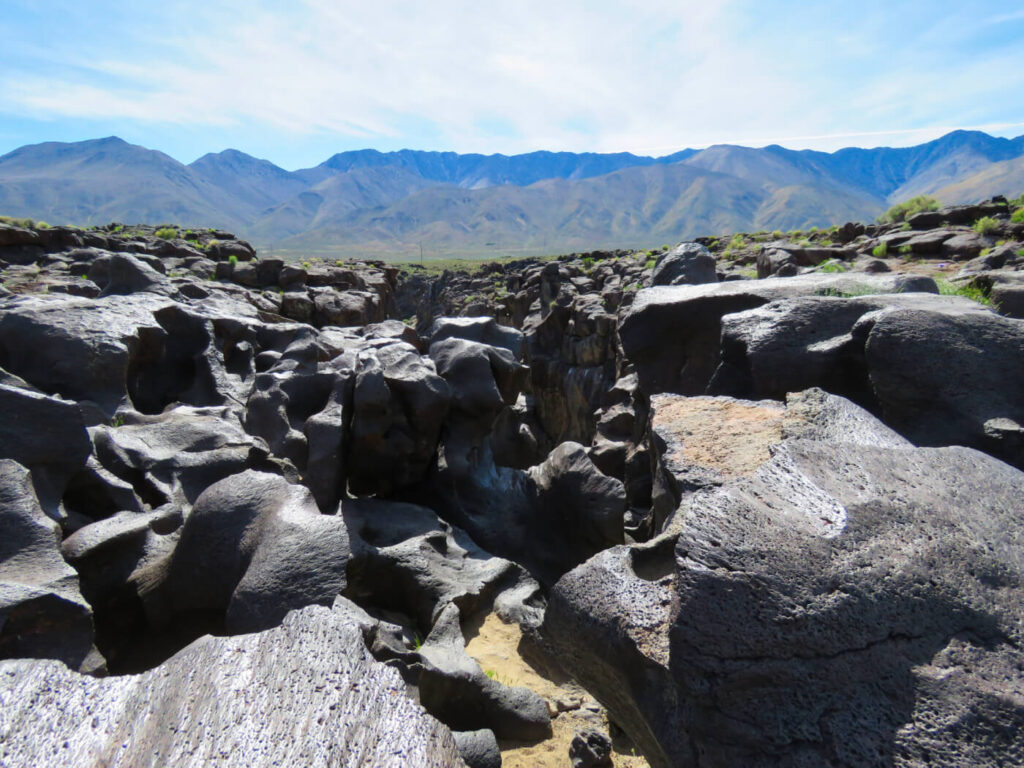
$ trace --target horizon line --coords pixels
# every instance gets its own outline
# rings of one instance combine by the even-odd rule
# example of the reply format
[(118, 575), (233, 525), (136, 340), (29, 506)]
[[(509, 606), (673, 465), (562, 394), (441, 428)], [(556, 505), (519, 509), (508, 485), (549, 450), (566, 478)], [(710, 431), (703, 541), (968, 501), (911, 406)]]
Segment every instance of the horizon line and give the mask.
[[(1, 158), (25, 148), (47, 144), (70, 145), (116, 139), (126, 144), (161, 153), (186, 167), (209, 155), (237, 152), (257, 160), (268, 162), (289, 173), (316, 168), (337, 155), (362, 152), (376, 152), (382, 155), (392, 155), (404, 152), (489, 157), (520, 157), (538, 153), (609, 156), (626, 154), (641, 158), (660, 159), (685, 152), (698, 152), (717, 147), (738, 147), (757, 150), (777, 146), (796, 152), (815, 152), (828, 155), (851, 149), (873, 150), (882, 148), (909, 149), (936, 141), (955, 133), (981, 133), (993, 138), (1003, 138), (1009, 141), (1024, 138), (1024, 133), (1011, 137), (997, 136), (989, 132), (1024, 127), (1024, 122), (1012, 122), (959, 127), (941, 126), (924, 128), (835, 133), (784, 137), (698, 142), (680, 149), (664, 146), (602, 152), (593, 150), (535, 149), (518, 153), (491, 152), (460, 152), (453, 150), (403, 148), (398, 150), (382, 150), (368, 146), (333, 153), (318, 164), (289, 170), (266, 158), (256, 156), (235, 147), (206, 152), (190, 162), (185, 162), (163, 150), (130, 141), (115, 135), (68, 141), (47, 140), (20, 145), (0, 154)], [(849, 145), (830, 151), (801, 148), (785, 147), (780, 142), (811, 141), (840, 138), (928, 134), (941, 131), (937, 137), (917, 143), (900, 146), (882, 145), (869, 146)], [(659, 155), (649, 153), (665, 152)]]

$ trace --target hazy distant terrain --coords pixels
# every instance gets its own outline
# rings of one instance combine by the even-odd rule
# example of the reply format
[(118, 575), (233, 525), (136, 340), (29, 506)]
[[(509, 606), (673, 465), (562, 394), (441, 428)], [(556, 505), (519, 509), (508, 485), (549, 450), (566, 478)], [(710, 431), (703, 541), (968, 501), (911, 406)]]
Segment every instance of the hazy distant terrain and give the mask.
[(161, 222), (230, 228), (264, 248), (323, 254), (414, 256), (422, 250), (430, 256), (557, 252), (652, 245), (704, 234), (823, 226), (848, 220), (871, 220), (895, 202), (925, 192), (948, 202), (969, 202), (999, 193), (1024, 193), (1024, 136), (1006, 140), (978, 132), (956, 131), (930, 143), (908, 148), (846, 149), (831, 153), (722, 145), (656, 158), (633, 155), (541, 152), (512, 156), (409, 151), (387, 153), (365, 150), (337, 154), (314, 168), (288, 171), (235, 150), (206, 155), (187, 166), (162, 153), (111, 138), (64, 144), (55, 142), (25, 146), (0, 158), (0, 213), (74, 224)]

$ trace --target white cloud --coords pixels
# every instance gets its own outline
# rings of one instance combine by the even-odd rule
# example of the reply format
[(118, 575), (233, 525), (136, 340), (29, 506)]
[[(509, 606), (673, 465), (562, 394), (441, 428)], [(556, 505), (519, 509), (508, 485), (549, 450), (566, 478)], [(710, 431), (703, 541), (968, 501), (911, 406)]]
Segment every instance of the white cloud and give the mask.
[[(1019, 86), (1024, 55), (1001, 54), (943, 68), (939, 55), (916, 56), (913, 50), (886, 50), (888, 67), (877, 59), (884, 46), (870, 34), (879, 24), (782, 39), (768, 29), (750, 31), (750, 16), (758, 7), (740, 0), (607, 0), (603, 2), (532, 0), (502, 4), (441, 0), (431, 3), (378, 3), (302, 0), (283, 11), (235, 2), (208, 7), (179, 2), (181, 23), (154, 40), (150, 53), (123, 55), (101, 41), (83, 45), (64, 59), (65, 73), (43, 77), (16, 71), (0, 76), (0, 100), (28, 114), (108, 118), (189, 125), (264, 125), (288, 135), (338, 134), (362, 143), (407, 142), (416, 148), (514, 152), (540, 148), (661, 153), (723, 141), (841, 143), (844, 139), (896, 134), (908, 137), (963, 119), (992, 122), (985, 113), (950, 97), (952, 85), (980, 104), (1000, 91)], [(978, 75), (998, 65), (1002, 79)]]

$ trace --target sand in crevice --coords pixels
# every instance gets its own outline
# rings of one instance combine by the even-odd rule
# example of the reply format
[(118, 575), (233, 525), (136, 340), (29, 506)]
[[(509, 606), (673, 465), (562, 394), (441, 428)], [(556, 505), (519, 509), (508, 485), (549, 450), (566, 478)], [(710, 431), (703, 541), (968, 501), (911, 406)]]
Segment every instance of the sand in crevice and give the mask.
[[(576, 732), (587, 728), (609, 734), (609, 723), (605, 709), (552, 661), (542, 657), (538, 651), (528, 648), (518, 624), (505, 624), (494, 612), (476, 616), (464, 626), (468, 652), (490, 676), (504, 684), (529, 688), (549, 702), (549, 710), (570, 707), (574, 709), (560, 712), (552, 721), (553, 733), (552, 738), (536, 743), (500, 741), (504, 768), (566, 768), (570, 766), (569, 747)], [(614, 742), (613, 762), (616, 768), (650, 768), (645, 758), (631, 755), (632, 748), (625, 736), (621, 734)]]

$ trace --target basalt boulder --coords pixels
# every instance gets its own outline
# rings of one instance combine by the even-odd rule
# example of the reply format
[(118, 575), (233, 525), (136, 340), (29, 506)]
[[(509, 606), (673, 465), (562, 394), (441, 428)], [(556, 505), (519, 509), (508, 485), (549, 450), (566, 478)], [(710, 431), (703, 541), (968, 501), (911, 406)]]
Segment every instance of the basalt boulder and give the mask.
[(542, 616), (544, 602), (538, 585), (520, 565), (485, 552), (462, 530), (443, 521), (430, 509), (412, 504), (374, 499), (343, 500), (340, 511), (350, 532), (352, 556), (348, 566), (348, 584), (345, 595), (358, 602), (400, 612), (412, 618), (425, 636), (447, 604), (454, 604), (466, 616), (491, 607), (505, 620), (529, 627), (538, 625)]
[(690, 418), (678, 423), (675, 466), (699, 463), (729, 476), (683, 494), (662, 535), (647, 544), (606, 550), (562, 578), (553, 590), (544, 625), (570, 672), (601, 700), (654, 766), (842, 766), (1007, 765), (1024, 761), (1024, 748), (1016, 735), (1024, 723), (1024, 678), (1018, 661), (1024, 614), (1024, 529), (1018, 513), (1024, 473), (970, 448), (915, 448), (844, 399), (812, 391), (792, 396), (777, 426), (758, 437), (759, 456), (747, 445), (743, 461), (718, 455), (723, 410), (705, 408), (709, 398), (664, 397), (651, 407), (691, 412), (690, 399), (707, 415), (706, 429), (694, 432)]
[(20, 657), (57, 659), (73, 669), (89, 672), (103, 671), (104, 661), (95, 649), (92, 611), (79, 590), (78, 574), (60, 555), (60, 527), (45, 515), (37, 500), (28, 469), (9, 459), (0, 459), (0, 569), (0, 658)]
[(651, 278), (651, 285), (675, 285), (712, 283), (717, 281), (715, 258), (708, 249), (699, 243), (689, 242), (680, 244), (659, 256), (655, 264)]
[(911, 275), (809, 274), (787, 278), (771, 278), (754, 281), (733, 281), (708, 285), (659, 287), (641, 290), (630, 308), (621, 313), (618, 333), (625, 357), (635, 367), (641, 391), (647, 394), (670, 392), (681, 394), (703, 394), (720, 361), (721, 318), (727, 315), (758, 307), (771, 301), (802, 296), (872, 293), (939, 292), (932, 278)]
[(255, 631), (277, 625), (289, 610), (315, 604), (330, 605), (346, 586), (346, 567), (350, 554), (347, 530), (341, 517), (320, 514), (310, 491), (273, 474), (246, 471), (213, 484), (200, 496), (182, 528), (179, 541), (168, 561), (153, 565), (145, 578), (150, 581), (150, 611), (158, 623), (175, 615), (206, 614), (223, 617), (229, 632)]
[(490, 729), (498, 738), (533, 741), (551, 736), (550, 718), (545, 700), (528, 688), (507, 686), (488, 676), (475, 660), (467, 654), (459, 621), (459, 609), (450, 603), (439, 615), (433, 628), (418, 651), (422, 666), (418, 678), (419, 699), (428, 712), (456, 730)]
[[(75, 403), (41, 394), (15, 386), (0, 385), (0, 459), (11, 459), (31, 470), (35, 494), (46, 513), (54, 520), (61, 520), (66, 516), (60, 501), (71, 480), (86, 464), (92, 449), (81, 412)], [(15, 378), (7, 379), (11, 384), (17, 384)]]
[[(463, 765), (451, 733), (408, 697), (399, 674), (374, 660), (364, 646), (361, 629), (343, 613), (319, 606), (292, 613), (280, 627), (262, 633), (230, 637), (202, 637), (158, 668), (142, 674), (97, 680), (79, 675), (58, 663), (24, 660), (0, 662), (0, 761), (7, 765), (46, 765), (56, 761), (70, 768), (83, 768), (100, 764), (125, 768), (156, 763), (191, 768), (212, 765), (262, 768), (276, 765), (329, 766), (415, 766), (446, 768)], [(48, 717), (40, 717), (39, 706), (42, 701), (50, 702)]]

